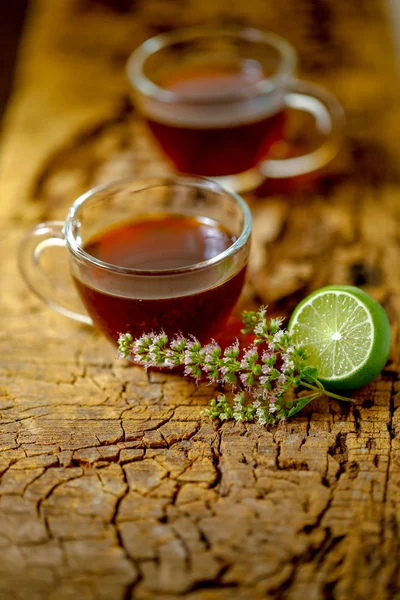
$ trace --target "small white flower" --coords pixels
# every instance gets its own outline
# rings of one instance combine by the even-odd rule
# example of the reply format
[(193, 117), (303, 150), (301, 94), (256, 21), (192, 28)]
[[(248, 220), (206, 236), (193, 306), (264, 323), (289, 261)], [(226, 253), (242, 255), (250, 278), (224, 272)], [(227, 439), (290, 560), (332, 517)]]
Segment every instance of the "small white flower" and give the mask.
[(283, 359), (282, 366), (282, 371), (286, 371), (293, 370), (294, 368), (294, 363), (289, 354), (288, 352), (282, 354), (282, 361)]
[(273, 341), (275, 344), (280, 342), (284, 334), (284, 332), (283, 330), (278, 330), (274, 335), (273, 337)]
[[(239, 341), (237, 338), (234, 343), (227, 347), (224, 351), (224, 355), (226, 356), (232, 352), (237, 352), (239, 349)], [(217, 343), (216, 346), (218, 347)]]
[(201, 350), (201, 354), (210, 355), (212, 354), (215, 349), (219, 348), (218, 344), (213, 340), (211, 342), (204, 346), (203, 347)]
[(187, 350), (186, 350), (184, 354), (184, 363), (185, 365), (189, 365), (193, 364), (193, 354), (191, 351)]
[(176, 335), (172, 340), (170, 343), (170, 347), (173, 349), (174, 349), (178, 348), (181, 344), (185, 343), (186, 345), (186, 339), (181, 335)]
[(284, 320), (282, 317), (279, 317), (271, 319), (271, 325), (274, 325), (279, 328), (282, 324)]
[(262, 368), (262, 372), (265, 376), (266, 375), (270, 374), (272, 370), (272, 366), (267, 364), (263, 364)]
[(144, 339), (140, 338), (136, 340), (135, 340), (133, 344), (132, 345), (132, 349), (134, 352), (138, 352), (142, 351), (146, 349), (147, 345), (143, 340)]
[(277, 381), (279, 385), (285, 385), (287, 379), (285, 374), (283, 373), (281, 373)]
[(269, 412), (272, 414), (276, 412), (277, 408), (275, 405), (276, 404), (269, 404)]
[(257, 346), (253, 345), (246, 350), (246, 351), (244, 355), (244, 358), (248, 359), (252, 359), (256, 357), (258, 357), (258, 351)]
[(132, 335), (128, 333), (124, 334), (120, 334), (118, 340), (118, 344), (129, 344), (132, 340)]
[[(245, 373), (244, 373), (240, 375), (240, 379), (244, 386), (245, 385), (251, 385), (251, 374)], [(250, 382), (249, 380), (250, 378)]]
[(168, 367), (173, 367), (175, 366), (175, 362), (172, 360), (168, 358), (167, 357), (164, 361), (163, 366)]
[(261, 321), (255, 326), (254, 331), (255, 334), (260, 336), (264, 334), (265, 332), (265, 323)]
[(188, 341), (187, 339), (186, 348), (189, 350), (199, 346), (199, 342), (195, 336), (190, 336), (190, 338)]
[(258, 359), (258, 351), (257, 346), (253, 345), (245, 351), (240, 364), (241, 368), (244, 369), (250, 366), (250, 363), (254, 361), (254, 359)]
[(159, 355), (155, 352), (154, 351), (150, 351), (148, 354), (148, 357), (151, 363), (156, 363), (157, 360)]
[[(265, 362), (269, 361), (274, 355), (274, 352), (270, 350), (273, 350), (271, 349), (267, 350), (264, 350), (262, 354), (262, 360)], [(269, 343), (268, 348), (270, 345)]]
[(256, 412), (257, 420), (258, 418), (258, 423), (261, 425), (265, 425), (267, 422), (265, 413), (265, 409), (261, 408), (258, 408)]
[(244, 399), (240, 397), (235, 397), (233, 405), (233, 408), (238, 411), (241, 411), (243, 407), (244, 401)]
[(284, 370), (287, 371), (292, 371), (294, 368), (294, 362), (291, 360), (284, 364)]

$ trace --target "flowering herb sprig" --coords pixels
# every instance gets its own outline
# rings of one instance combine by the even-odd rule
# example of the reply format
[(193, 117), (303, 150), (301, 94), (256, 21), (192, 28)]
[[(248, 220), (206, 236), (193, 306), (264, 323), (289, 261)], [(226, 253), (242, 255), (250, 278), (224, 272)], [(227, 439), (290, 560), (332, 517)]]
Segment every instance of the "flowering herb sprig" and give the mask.
[[(198, 382), (204, 377), (210, 382), (229, 386), (233, 392), (232, 402), (225, 393), (212, 400), (206, 412), (209, 417), (224, 420), (232, 419), (236, 421), (257, 421), (260, 425), (272, 424), (293, 416), (311, 401), (324, 395), (340, 400), (351, 401), (351, 399), (327, 391), (318, 379), (317, 369), (307, 364), (307, 358), (305, 350), (294, 342), (289, 332), (282, 327), (282, 318), (266, 319), (266, 310), (263, 306), (259, 311), (243, 311), (242, 318), (244, 328), (241, 333), (253, 335), (253, 342), (242, 350), (238, 340), (224, 350), (213, 340), (204, 346), (193, 336), (176, 335), (170, 340), (164, 332), (145, 334), (135, 340), (130, 333), (119, 335), (118, 358), (129, 358), (146, 369), (150, 367), (169, 368), (184, 366), (184, 375), (193, 377)], [(307, 395), (297, 394), (300, 390), (307, 390)]]

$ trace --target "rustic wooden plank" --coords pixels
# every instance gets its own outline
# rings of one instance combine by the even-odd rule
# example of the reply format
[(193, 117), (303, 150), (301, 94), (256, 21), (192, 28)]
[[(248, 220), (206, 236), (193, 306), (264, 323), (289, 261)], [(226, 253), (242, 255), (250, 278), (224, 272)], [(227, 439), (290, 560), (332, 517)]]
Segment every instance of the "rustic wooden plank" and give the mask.
[[(199, 600), (332, 598), (346, 600), (350, 597), (389, 599), (400, 597), (399, 530), (399, 335), (400, 293), (397, 273), (399, 249), (399, 97), (388, 21), (383, 0), (344, 2), (299, 0), (282, 3), (248, 3), (152, 0), (133, 4), (127, 13), (112, 11), (105, 2), (34, 0), (23, 40), (14, 94), (8, 110), (1, 142), (0, 317), (0, 598), (43, 598)], [(131, 49), (151, 34), (176, 26), (229, 21), (269, 28), (288, 37), (300, 51), (302, 75), (331, 87), (344, 104), (348, 118), (347, 142), (340, 159), (319, 181), (285, 190), (267, 188), (263, 197), (248, 197), (256, 220), (250, 276), (243, 302), (268, 302), (272, 312), (288, 315), (298, 299), (313, 288), (329, 283), (357, 283), (383, 302), (391, 318), (395, 335), (391, 360), (382, 376), (357, 394), (357, 405), (351, 408), (326, 399), (314, 403), (296, 418), (270, 431), (258, 425), (225, 424), (220, 428), (200, 415), (213, 389), (195, 385), (175, 375), (149, 374), (115, 361), (113, 348), (96, 333), (47, 310), (25, 288), (16, 271), (15, 251), (24, 230), (39, 219), (63, 218), (73, 198), (93, 184), (128, 174), (165, 172), (169, 169), (145, 135), (142, 124), (130, 107), (122, 66)]]

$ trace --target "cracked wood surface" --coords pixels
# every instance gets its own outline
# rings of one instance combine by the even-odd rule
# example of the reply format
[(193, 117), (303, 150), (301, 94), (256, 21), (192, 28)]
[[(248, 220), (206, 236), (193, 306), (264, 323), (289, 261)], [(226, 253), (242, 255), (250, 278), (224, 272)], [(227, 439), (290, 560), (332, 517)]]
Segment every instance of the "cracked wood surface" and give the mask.
[[(399, 243), (399, 95), (388, 20), (383, 1), (292, 0), (285, 3), (250, 3), (150, 0), (143, 2), (114, 2), (121, 11), (110, 9), (111, 2), (34, 0), (22, 42), (15, 88), (2, 133), (0, 226), (0, 599), (30, 599), (247, 600), (263, 598), (290, 600), (400, 598), (400, 403), (398, 319), (400, 314)], [(383, 375), (357, 393), (355, 407), (320, 399), (293, 420), (271, 430), (255, 425), (213, 424), (199, 414), (214, 390), (168, 374), (146, 373), (115, 360), (113, 348), (96, 333), (47, 310), (23, 285), (16, 269), (16, 245), (26, 229), (42, 219), (61, 219), (76, 196), (93, 184), (130, 174), (169, 171), (147, 138), (142, 125), (130, 106), (122, 67), (130, 50), (151, 34), (184, 24), (230, 22), (269, 28), (288, 37), (299, 50), (302, 75), (326, 85), (340, 97), (348, 117), (347, 141), (340, 158), (317, 182), (299, 182), (289, 190), (267, 188), (256, 198), (248, 197), (255, 217), (253, 253), (242, 304), (270, 303), (271, 311), (287, 316), (297, 301), (312, 289), (328, 283), (353, 283), (363, 286), (385, 305), (394, 328), (392, 356)]]

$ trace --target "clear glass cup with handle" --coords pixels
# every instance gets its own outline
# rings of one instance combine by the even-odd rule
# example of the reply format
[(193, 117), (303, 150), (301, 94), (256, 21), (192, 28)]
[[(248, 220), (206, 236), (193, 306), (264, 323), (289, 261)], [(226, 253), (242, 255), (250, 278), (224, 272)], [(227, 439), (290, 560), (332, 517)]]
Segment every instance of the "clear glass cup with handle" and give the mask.
[[(207, 341), (223, 329), (237, 301), (243, 286), (250, 247), (252, 219), (249, 207), (241, 197), (204, 178), (178, 176), (166, 178), (130, 178), (93, 188), (78, 198), (70, 208), (65, 222), (52, 221), (39, 224), (26, 233), (19, 247), (19, 267), (25, 281), (44, 303), (73, 320), (94, 326), (115, 343), (120, 333), (130, 332), (135, 338), (146, 332), (163, 330), (170, 335), (180, 332), (197, 336), (201, 341)], [(61, 247), (68, 254), (70, 275), (86, 310), (77, 307), (76, 296), (46, 268), (46, 255)]]
[[(342, 135), (344, 121), (342, 108), (336, 98), (326, 90), (316, 84), (296, 79), (294, 75), (297, 59), (296, 51), (286, 40), (273, 33), (250, 28), (232, 27), (192, 27), (162, 34), (147, 40), (131, 54), (127, 64), (127, 71), (132, 90), (133, 100), (165, 155), (179, 172), (209, 177), (238, 192), (248, 191), (258, 186), (267, 178), (284, 178), (304, 175), (318, 170), (330, 162), (337, 153)], [(268, 156), (274, 144), (284, 139), (284, 126), (288, 109), (309, 112), (313, 117), (322, 140), (319, 146), (307, 154), (284, 159), (273, 159)]]

